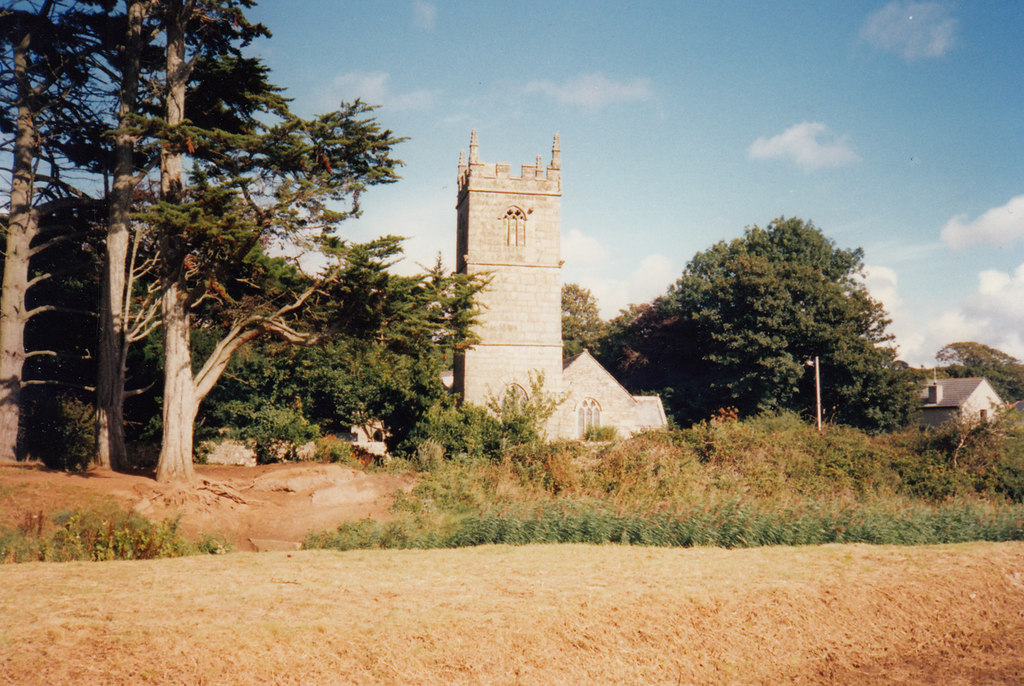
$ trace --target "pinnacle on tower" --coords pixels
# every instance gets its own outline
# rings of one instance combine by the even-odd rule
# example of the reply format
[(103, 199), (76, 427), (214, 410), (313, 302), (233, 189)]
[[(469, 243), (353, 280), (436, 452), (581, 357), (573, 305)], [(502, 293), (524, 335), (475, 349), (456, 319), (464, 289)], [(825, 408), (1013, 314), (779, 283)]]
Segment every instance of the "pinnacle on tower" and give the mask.
[(469, 164), (479, 164), (478, 151), (478, 145), (477, 132), (474, 128), (471, 133)]
[(552, 150), (552, 160), (550, 168), (556, 170), (560, 170), (561, 163), (560, 158), (560, 143), (559, 134), (555, 133)]

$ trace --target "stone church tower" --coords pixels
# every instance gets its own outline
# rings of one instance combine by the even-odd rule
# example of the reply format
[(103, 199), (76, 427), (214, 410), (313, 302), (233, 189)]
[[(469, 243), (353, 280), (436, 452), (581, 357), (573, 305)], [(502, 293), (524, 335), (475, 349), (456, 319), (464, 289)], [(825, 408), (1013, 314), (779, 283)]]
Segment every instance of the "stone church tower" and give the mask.
[(456, 270), (461, 273), (474, 274), (483, 272), (490, 275), (490, 284), (477, 300), (481, 308), (480, 325), (477, 332), (482, 342), (455, 359), (454, 388), (464, 401), (483, 406), (489, 398), (502, 398), (508, 393), (529, 394), (531, 374), (543, 374), (545, 392), (559, 394), (562, 371), (560, 215), (561, 190), (559, 138), (555, 135), (550, 164), (545, 168), (538, 154), (535, 164), (522, 164), (520, 176), (511, 176), (509, 163), (484, 163), (479, 160), (477, 133), (472, 131), (468, 163), (464, 151), (460, 156), (458, 174)]
[(476, 298), (481, 310), (477, 332), (481, 342), (455, 358), (452, 389), (466, 402), (485, 407), (490, 399), (529, 399), (532, 377), (543, 375), (543, 392), (561, 401), (545, 428), (548, 438), (584, 438), (590, 428), (613, 427), (623, 437), (644, 429), (665, 426), (666, 420), (660, 398), (632, 396), (586, 351), (570, 359), (562, 360), (560, 216), (561, 192), (561, 166), (559, 137), (555, 135), (550, 163), (545, 168), (539, 155), (535, 164), (522, 164), (520, 175), (512, 177), (508, 163), (484, 163), (479, 160), (477, 134), (472, 131), (469, 158), (460, 153), (458, 176), (456, 269), (463, 274), (489, 274), (489, 284)]

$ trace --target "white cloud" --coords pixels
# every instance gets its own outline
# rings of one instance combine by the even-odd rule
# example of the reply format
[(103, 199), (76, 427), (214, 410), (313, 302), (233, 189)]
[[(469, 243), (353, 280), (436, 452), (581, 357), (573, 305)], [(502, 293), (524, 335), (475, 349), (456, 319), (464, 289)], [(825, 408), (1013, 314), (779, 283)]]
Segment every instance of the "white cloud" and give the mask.
[(616, 82), (599, 73), (583, 75), (558, 83), (548, 80), (531, 81), (524, 88), (525, 93), (541, 93), (551, 97), (560, 103), (577, 106), (587, 109), (596, 110), (608, 105), (649, 100), (652, 96), (651, 79), (640, 77), (624, 82)]
[(899, 280), (897, 272), (889, 267), (874, 265), (865, 265), (863, 272), (863, 282), (871, 296), (882, 304), (892, 322), (888, 330), (895, 338), (895, 344), (900, 358), (911, 363), (920, 360), (930, 358), (931, 352), (924, 349), (926, 340), (917, 323), (916, 318), (904, 302), (899, 290)]
[(575, 228), (570, 230), (562, 239), (562, 253), (564, 260), (562, 278), (564, 283), (576, 283), (590, 290), (596, 298), (601, 316), (606, 319), (612, 318), (629, 305), (646, 303), (663, 294), (682, 272), (682, 265), (661, 254), (648, 254), (637, 263), (631, 261), (627, 262), (613, 248)]
[(895, 308), (902, 306), (902, 299), (899, 294), (898, 276), (895, 270), (888, 267), (867, 265), (863, 270), (863, 281), (872, 297), (879, 301), (885, 307), (888, 312), (892, 312)]
[(407, 110), (423, 110), (431, 108), (436, 102), (439, 90), (420, 89), (404, 93), (395, 92), (391, 86), (391, 75), (385, 72), (351, 72), (334, 77), (332, 81), (333, 88), (329, 91), (334, 100), (325, 106), (335, 107), (340, 99), (349, 101), (359, 98), (369, 104), (383, 106), (392, 111)]
[(626, 302), (620, 305), (615, 309), (619, 309), (631, 303), (642, 303), (649, 302), (666, 292), (669, 285), (676, 281), (682, 273), (682, 265), (677, 265), (669, 258), (660, 254), (652, 254), (645, 257), (631, 274), (625, 288)]
[(897, 0), (868, 16), (861, 30), (861, 37), (876, 48), (899, 55), (908, 60), (943, 57), (955, 45), (957, 20), (951, 17), (949, 5), (937, 2), (909, 2)]
[(1004, 272), (997, 270), (986, 270), (979, 273), (977, 289), (957, 304), (955, 308), (947, 310), (928, 327), (937, 351), (942, 345), (957, 341), (976, 341), (989, 345), (1020, 359), (1024, 358), (1024, 265), (1022, 264), (1012, 272)]
[(944, 346), (956, 341), (976, 341), (993, 347), (1024, 360), (1024, 263), (1014, 271), (986, 270), (979, 273), (974, 291), (955, 302), (942, 303), (935, 311), (931, 302), (908, 302), (901, 297), (897, 272), (891, 268), (879, 266), (865, 266), (864, 282), (872, 296), (881, 302), (892, 320), (889, 330), (894, 336), (900, 358), (915, 366), (934, 366), (934, 354)]
[(791, 127), (781, 134), (768, 138), (759, 138), (752, 143), (748, 150), (749, 156), (753, 159), (789, 159), (806, 171), (828, 167), (837, 167), (858, 161), (859, 157), (850, 146), (846, 136), (834, 138), (826, 125), (819, 122), (802, 122)]
[(645, 257), (630, 271), (626, 271), (627, 265), (611, 265), (607, 268), (599, 270), (582, 270), (571, 268), (567, 265), (562, 277), (565, 283), (575, 282), (591, 291), (596, 298), (601, 317), (605, 319), (611, 319), (630, 304), (648, 303), (666, 292), (669, 286), (678, 278), (682, 271), (682, 265), (673, 263), (671, 259), (659, 254), (652, 254)]
[(575, 265), (582, 263), (602, 263), (609, 257), (610, 251), (605, 245), (595, 238), (585, 235), (578, 229), (572, 228), (562, 241), (562, 254)]
[(1006, 245), (1016, 240), (1024, 239), (1024, 194), (1013, 198), (1003, 206), (991, 209), (972, 221), (968, 221), (967, 215), (963, 214), (952, 217), (943, 228), (941, 234), (942, 238), (947, 245), (955, 249), (963, 248), (973, 243), (985, 243), (999, 245)]
[(426, 2), (423, 0), (415, 0), (412, 4), (414, 24), (416, 28), (430, 32), (436, 28), (437, 8), (433, 3)]

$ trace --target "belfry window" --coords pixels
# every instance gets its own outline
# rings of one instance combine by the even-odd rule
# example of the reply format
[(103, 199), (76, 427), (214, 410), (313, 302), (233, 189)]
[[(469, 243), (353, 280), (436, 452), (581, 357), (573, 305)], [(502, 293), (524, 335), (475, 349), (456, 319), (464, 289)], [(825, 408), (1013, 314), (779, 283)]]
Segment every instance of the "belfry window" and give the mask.
[(600, 407), (596, 400), (592, 398), (586, 398), (580, 405), (578, 409), (578, 429), (580, 438), (584, 438), (588, 430), (601, 426), (600, 411)]
[(507, 211), (504, 217), (504, 226), (506, 233), (506, 242), (508, 246), (517, 247), (524, 247), (526, 244), (526, 215), (522, 210), (517, 207), (511, 207)]

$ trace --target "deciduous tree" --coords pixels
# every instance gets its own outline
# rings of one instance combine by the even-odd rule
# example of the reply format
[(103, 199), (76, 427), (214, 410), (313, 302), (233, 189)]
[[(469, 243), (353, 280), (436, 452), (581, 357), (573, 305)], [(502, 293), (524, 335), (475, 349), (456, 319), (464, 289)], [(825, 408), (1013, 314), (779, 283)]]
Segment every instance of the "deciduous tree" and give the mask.
[(719, 243), (691, 259), (679, 281), (649, 307), (637, 308), (615, 324), (612, 335), (619, 343), (604, 354), (630, 386), (665, 392), (667, 403), (679, 422), (704, 420), (720, 409), (735, 407), (744, 415), (788, 409), (807, 413), (814, 408), (814, 374), (808, 363), (816, 357), (821, 361), (823, 403), (829, 420), (872, 429), (886, 429), (905, 425), (914, 407), (913, 385), (897, 368), (885, 311), (868, 293), (859, 276), (862, 265), (862, 251), (839, 249), (813, 225), (796, 219), (779, 218), (765, 228), (751, 227), (740, 239)]
[(605, 324), (600, 317), (597, 302), (591, 291), (575, 283), (563, 284), (561, 295), (563, 357), (568, 358), (578, 354), (585, 349), (593, 350), (604, 333)]

